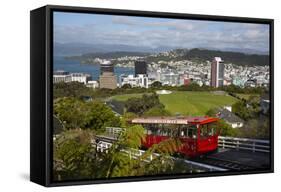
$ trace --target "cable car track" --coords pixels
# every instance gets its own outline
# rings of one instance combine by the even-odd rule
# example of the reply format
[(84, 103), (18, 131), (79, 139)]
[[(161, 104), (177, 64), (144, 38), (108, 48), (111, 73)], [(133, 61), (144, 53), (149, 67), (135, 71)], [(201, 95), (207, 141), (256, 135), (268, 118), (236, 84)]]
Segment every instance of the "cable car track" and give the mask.
[(229, 170), (240, 171), (247, 170), (256, 169), (256, 167), (243, 164), (239, 163), (240, 162), (231, 161), (223, 159), (221, 159), (210, 157), (206, 157), (202, 158), (199, 158), (193, 159), (193, 161), (205, 164), (220, 167)]
[[(187, 163), (197, 163), (202, 164), (199, 166), (206, 165), (206, 167), (211, 166), (216, 170), (223, 171), (231, 170), (236, 171), (240, 171), (247, 170), (256, 169), (256, 167), (243, 164), (242, 164), (238, 162), (221, 159), (218, 159), (218, 158), (203, 156), (205, 157), (199, 158), (192, 158), (186, 161), (190, 161)], [(112, 143), (117, 140), (114, 139), (111, 139), (106, 137), (98, 137), (98, 140), (107, 142)], [(185, 161), (186, 159), (184, 158), (174, 157), (172, 158), (181, 160)], [(222, 168), (221, 169), (221, 170), (218, 169)]]
[[(227, 159), (214, 157), (210, 154), (206, 154), (200, 157), (188, 157), (190, 158), (174, 156), (172, 157), (175, 158), (182, 160), (193, 161), (188, 163), (190, 163), (194, 162), (196, 165), (196, 163), (204, 165), (207, 165), (204, 167), (212, 166), (216, 169), (218, 170), (221, 169), (225, 171), (228, 170), (236, 171), (251, 170), (259, 168), (256, 166), (250, 165), (247, 163), (243, 163)], [(112, 134), (110, 134), (106, 136), (104, 135), (97, 135), (96, 138), (95, 143), (97, 143), (100, 141), (111, 143), (115, 142), (117, 140), (116, 133)]]

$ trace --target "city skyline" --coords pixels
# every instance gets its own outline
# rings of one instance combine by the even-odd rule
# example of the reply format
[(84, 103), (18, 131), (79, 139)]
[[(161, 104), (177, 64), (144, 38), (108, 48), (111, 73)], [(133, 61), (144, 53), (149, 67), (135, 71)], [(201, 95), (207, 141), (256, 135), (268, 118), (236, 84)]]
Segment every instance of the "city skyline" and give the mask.
[(160, 47), (183, 48), (195, 48), (230, 49), (251, 49), (266, 53), (269, 53), (269, 25), (263, 24), (236, 23), (230, 22), (225, 22), (177, 19), (139, 17), (125, 16), (103, 15), (79, 13), (54, 12), (54, 42), (59, 43), (79, 43), (112, 45), (117, 44), (131, 46), (142, 46), (154, 49)]

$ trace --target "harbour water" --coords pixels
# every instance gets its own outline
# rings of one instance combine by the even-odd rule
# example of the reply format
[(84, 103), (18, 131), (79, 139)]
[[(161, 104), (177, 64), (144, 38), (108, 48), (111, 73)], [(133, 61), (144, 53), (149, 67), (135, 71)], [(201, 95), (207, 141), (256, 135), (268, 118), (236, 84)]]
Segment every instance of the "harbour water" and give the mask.
[[(54, 71), (59, 70), (63, 70), (69, 72), (73, 72), (71, 73), (77, 72), (82, 73), (86, 73), (91, 75), (93, 80), (98, 80), (100, 73), (100, 66), (98, 65), (94, 65), (82, 64), (78, 61), (72, 60), (68, 60), (61, 56), (55, 56), (54, 59)], [(115, 74), (117, 78), (122, 74), (127, 74), (125, 75), (134, 74), (134, 68), (120, 67), (115, 67), (114, 70)]]

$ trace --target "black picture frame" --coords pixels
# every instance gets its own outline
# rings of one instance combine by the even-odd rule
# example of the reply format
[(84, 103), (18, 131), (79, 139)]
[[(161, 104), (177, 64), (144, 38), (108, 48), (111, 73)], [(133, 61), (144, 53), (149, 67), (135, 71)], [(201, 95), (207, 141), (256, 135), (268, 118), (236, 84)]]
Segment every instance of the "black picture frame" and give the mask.
[[(159, 12), (128, 10), (94, 8), (48, 5), (34, 10), (30, 12), (30, 75), (30, 167), (30, 180), (44, 186), (57, 186), (72, 185), (91, 184), (120, 182), (145, 181), (169, 179), (204, 177), (250, 174), (265, 173), (274, 173), (274, 81), (274, 19), (269, 19), (223, 16), (205, 15)], [(199, 173), (189, 175), (185, 174), (181, 175), (162, 175), (139, 177), (133, 177), (93, 180), (55, 182), (52, 182), (52, 117), (52, 98), (53, 48), (53, 29), (52, 24), (54, 11), (86, 13), (108, 14), (113, 15), (140, 16), (147, 17), (170, 18), (186, 19), (229, 22), (269, 24), (270, 28), (270, 142), (270, 168), (265, 170), (257, 170), (233, 172), (235, 171), (221, 172)]]

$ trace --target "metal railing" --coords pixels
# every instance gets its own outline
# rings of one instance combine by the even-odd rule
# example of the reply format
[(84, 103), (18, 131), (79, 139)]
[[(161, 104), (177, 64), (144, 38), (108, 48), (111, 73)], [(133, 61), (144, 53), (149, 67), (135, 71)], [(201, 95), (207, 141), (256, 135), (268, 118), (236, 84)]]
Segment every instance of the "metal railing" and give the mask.
[(96, 150), (99, 152), (106, 152), (107, 154), (109, 147), (110, 149), (112, 145), (113, 144), (108, 142), (102, 141), (99, 142), (95, 144), (96, 146)]
[[(196, 162), (189, 160), (172, 157), (170, 157), (174, 160), (179, 161), (185, 162), (184, 163), (189, 165), (191, 168), (195, 168), (200, 172), (205, 170), (210, 171), (226, 171), (227, 169), (222, 168), (215, 166), (205, 164)], [(128, 155), (130, 159), (136, 159), (144, 155), (146, 152), (145, 150), (135, 149), (122, 149), (121, 151)], [(95, 144), (98, 152), (103, 152), (108, 153), (108, 149), (114, 144), (108, 142), (100, 141), (99, 143)], [(156, 158), (160, 156), (161, 155), (157, 153), (153, 153), (149, 155), (142, 161), (150, 162), (155, 158)]]
[(270, 142), (269, 140), (251, 139), (247, 138), (243, 138), (229, 137), (219, 136), (218, 139), (218, 146), (224, 149), (227, 148), (229, 148), (239, 150), (243, 150), (255, 152), (262, 152), (269, 153), (270, 151)]
[(106, 131), (107, 133), (116, 134), (116, 135), (120, 134), (120, 132), (124, 130), (124, 128), (116, 127), (106, 127)]
[(111, 138), (117, 139), (120, 134), (124, 129), (119, 127), (106, 127), (106, 135), (109, 137), (113, 137)]
[[(144, 155), (146, 151), (137, 149), (122, 149), (121, 151), (125, 153), (131, 158), (136, 159)], [(98, 152), (103, 152), (107, 153), (109, 148), (111, 148), (113, 144), (109, 142), (101, 141), (99, 141), (99, 142), (95, 144)], [(155, 153), (154, 153), (150, 155), (144, 160), (148, 161), (152, 161), (155, 158), (159, 156), (159, 154)]]

